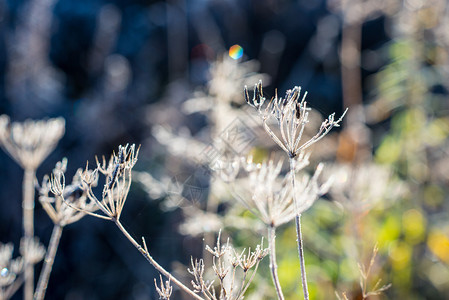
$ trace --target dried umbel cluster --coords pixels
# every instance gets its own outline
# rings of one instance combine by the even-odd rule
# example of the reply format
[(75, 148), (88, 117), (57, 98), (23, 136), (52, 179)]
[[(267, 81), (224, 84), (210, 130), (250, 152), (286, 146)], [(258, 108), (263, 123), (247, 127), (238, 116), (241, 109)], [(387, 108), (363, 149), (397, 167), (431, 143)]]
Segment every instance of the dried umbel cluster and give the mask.
[[(295, 193), (298, 198), (298, 205), (295, 206), (291, 181), (292, 172), (287, 173), (283, 172), (283, 161), (270, 159), (261, 163), (254, 163), (252, 157), (242, 158), (240, 163), (236, 165), (235, 161), (220, 161), (221, 168), (217, 170), (219, 175), (231, 183), (234, 196), (242, 203), (267, 226), (276, 227), (289, 222), (294, 218), (296, 214), (300, 214), (307, 210), (319, 197), (327, 192), (331, 183), (331, 179), (326, 180), (322, 185), (319, 179), (324, 165), (319, 164), (313, 176), (305, 174), (301, 176), (297, 174), (309, 164), (309, 156), (302, 153), (296, 159), (297, 163), (294, 172), (297, 183), (295, 186)], [(230, 173), (235, 174), (235, 176), (229, 177)], [(237, 178), (237, 174), (243, 175)], [(232, 168), (232, 172), (228, 170)]]
[(173, 290), (173, 288), (171, 285), (170, 279), (165, 281), (165, 284), (164, 282), (161, 275), (160, 276), (160, 286), (158, 286), (156, 279), (154, 279), (155, 287), (160, 299), (165, 300), (170, 300), (171, 295)]
[[(206, 250), (213, 255), (212, 264), (212, 268), (218, 281), (217, 282), (204, 279), (206, 267), (203, 260), (195, 260), (191, 259), (191, 268), (187, 271), (194, 276), (192, 283), (195, 292), (203, 295), (206, 299), (217, 300), (235, 300), (244, 299), (244, 295), (254, 278), (260, 262), (270, 252), (263, 247), (263, 239), (260, 245), (257, 245), (254, 251), (244, 249), (239, 254), (229, 243), (229, 238), (225, 245), (220, 243), (221, 232), (219, 232), (216, 244), (213, 249), (206, 245)], [(241, 274), (237, 274), (239, 269)]]
[[(43, 208), (54, 223), (62, 227), (80, 220), (88, 212), (92, 212), (98, 209), (97, 205), (87, 197), (87, 192), (82, 189), (82, 177), (94, 177), (91, 170), (85, 169), (78, 169), (70, 184), (66, 185), (65, 174), (67, 166), (67, 159), (64, 159), (57, 163), (52, 173), (51, 177), (47, 175), (43, 179), (42, 184), (39, 190), (40, 191), (39, 200)], [(92, 186), (96, 185), (98, 181), (94, 180)]]
[(392, 177), (392, 171), (389, 167), (373, 163), (364, 163), (355, 165), (343, 164), (335, 164), (326, 169), (326, 176), (335, 178), (334, 183), (330, 191), (331, 196), (335, 200), (355, 216), (361, 216), (374, 207), (383, 199), (397, 199), (400, 195), (404, 193), (404, 187), (402, 183)]
[(35, 170), (42, 162), (54, 149), (61, 138), (64, 134), (65, 130), (65, 122), (63, 118), (52, 119), (37, 121), (28, 120), (22, 123), (16, 122), (11, 123), (9, 117), (5, 115), (0, 115), (0, 144), (15, 161), (21, 165), (23, 169), (28, 169)]
[[(87, 197), (91, 202), (95, 203), (97, 207), (104, 215), (94, 213), (85, 209), (80, 209), (85, 213), (108, 220), (119, 219), (121, 214), (129, 192), (132, 180), (132, 169), (136, 163), (139, 149), (132, 145), (120, 146), (117, 154), (114, 152), (108, 162), (103, 158), (101, 163), (97, 160), (97, 168), (93, 171), (85, 170), (81, 175), (81, 186)], [(97, 198), (93, 190), (97, 186), (99, 173), (103, 174), (105, 178), (105, 182), (101, 199)]]
[(33, 265), (41, 261), (45, 254), (45, 249), (41, 243), (36, 239), (23, 238), (21, 241), (20, 250), (21, 255), (13, 259), (13, 251), (14, 247), (11, 243), (5, 244), (0, 243), (0, 299), (9, 299), (20, 287), (24, 281), (24, 274), (25, 256), (29, 263), (29, 264)]
[(20, 242), (20, 252), (23, 257), (31, 264), (34, 265), (41, 261), (46, 253), (45, 248), (41, 243), (40, 243), (38, 238), (34, 237), (35, 238), (22, 238)]
[[(307, 93), (306, 91), (301, 98), (301, 87), (296, 86), (292, 89), (287, 91), (284, 98), (278, 97), (277, 92), (274, 98), (263, 108), (266, 100), (263, 95), (262, 82), (261, 80), (254, 87), (254, 93), (252, 98), (250, 98), (247, 87), (245, 85), (244, 93), (246, 102), (257, 109), (262, 116), (264, 129), (279, 146), (292, 158), (298, 155), (304, 150), (321, 139), (330, 132), (333, 127), (338, 127), (347, 111), (337, 120), (335, 120), (335, 113), (329, 115), (327, 119), (323, 121), (317, 134), (305, 142), (301, 142), (306, 124), (308, 123), (309, 109), (305, 100)], [(278, 135), (270, 126), (269, 120), (274, 117), (279, 126)]]
[[(26, 120), (22, 123), (17, 122), (11, 123), (9, 117), (5, 115), (0, 115), (0, 146), (24, 169), (22, 210), (23, 210), (23, 224), (24, 238), (30, 244), (34, 236), (34, 212), (35, 172), (44, 159), (52, 152), (63, 135), (65, 131), (65, 122), (63, 118), (52, 119), (39, 121)], [(24, 256), (24, 277), (25, 281), (24, 296), (25, 300), (32, 300), (34, 291), (34, 280), (33, 257), (28, 257), (31, 252), (27, 251)]]
[[(297, 170), (303, 163), (304, 151), (327, 135), (333, 127), (338, 127), (347, 111), (337, 120), (335, 120), (335, 113), (329, 115), (327, 119), (323, 121), (317, 133), (303, 143), (302, 139), (308, 120), (310, 108), (308, 108), (305, 100), (307, 92), (301, 98), (301, 88), (297, 86), (287, 91), (284, 99), (276, 94), (266, 106), (264, 106), (266, 100), (263, 94), (262, 81), (259, 81), (254, 87), (253, 97), (250, 98), (247, 87), (244, 88), (244, 96), (247, 103), (257, 109), (262, 118), (264, 129), (278, 146), (288, 155), (290, 164), (290, 182), (291, 194), (294, 210), (286, 210), (285, 202), (279, 207), (286, 212), (280, 222), (285, 222), (291, 219), (294, 215), (296, 226), (297, 240), (303, 290), (305, 300), (309, 299), (305, 267), (302, 232), (300, 219), (302, 212), (309, 208), (320, 194), (325, 193), (329, 185), (319, 186), (316, 180), (323, 167), (319, 165), (317, 171), (311, 180), (307, 179), (297, 182), (296, 177)], [(272, 276), (279, 300), (284, 298), (277, 274), (275, 258), (275, 235), (274, 230), (276, 226), (270, 226), (269, 231), (269, 239)], [(277, 121), (278, 129), (272, 130), (270, 122), (273, 117)], [(271, 195), (266, 202), (272, 208), (272, 199), (277, 199)], [(274, 194), (282, 197), (286, 190), (280, 189), (281, 193)], [(260, 188), (265, 184), (267, 178), (261, 177), (265, 180), (260, 182)], [(266, 168), (276, 174), (276, 168)], [(285, 182), (282, 186), (288, 186)], [(258, 201), (254, 201), (257, 206)]]
[(0, 243), (0, 299), (6, 299), (10, 298), (19, 287), (22, 283), (24, 277), (20, 277), (23, 272), (24, 263), (22, 257), (12, 258), (13, 252), (13, 246), (11, 243), (5, 244)]
[[(386, 284), (381, 286), (381, 279), (377, 279), (373, 285), (369, 287), (368, 285), (372, 279), (372, 272), (375, 266), (377, 254), (378, 254), (378, 248), (377, 243), (373, 249), (369, 263), (365, 264), (358, 263), (358, 266), (360, 274), (360, 283), (359, 281), (361, 292), (361, 299), (363, 300), (370, 299), (370, 297), (374, 297), (379, 295), (383, 293), (390, 288), (393, 284)], [(347, 293), (345, 292), (342, 293), (341, 296), (336, 291), (337, 300), (349, 300)]]

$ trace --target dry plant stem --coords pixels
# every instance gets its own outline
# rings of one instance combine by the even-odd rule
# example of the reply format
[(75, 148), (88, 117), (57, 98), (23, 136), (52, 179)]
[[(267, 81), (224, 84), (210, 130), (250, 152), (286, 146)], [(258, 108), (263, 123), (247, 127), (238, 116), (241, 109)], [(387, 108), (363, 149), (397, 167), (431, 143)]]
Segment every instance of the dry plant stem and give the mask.
[(269, 226), (268, 229), (268, 239), (270, 255), (270, 267), (272, 278), (276, 291), (279, 300), (283, 300), (284, 296), (282, 290), (279, 280), (277, 272), (276, 254), (275, 245), (275, 227), (273, 226)]
[(341, 50), (341, 59), (342, 67), (341, 67), (343, 91), (343, 97), (344, 107), (352, 107), (362, 103), (362, 89), (360, 65), (362, 31), (361, 30), (361, 23), (355, 22), (352, 24), (348, 24), (344, 25), (342, 33)]
[(185, 292), (194, 298), (200, 300), (205, 300), (196, 294), (186, 286), (174, 277), (154, 260), (147, 250), (142, 247), (126, 230), (117, 218), (112, 218), (112, 220), (117, 226), (125, 236), (137, 249), (147, 260), (154, 267), (161, 273), (168, 278), (176, 285)]
[[(24, 236), (26, 239), (30, 239), (34, 237), (34, 187), (35, 169), (25, 169), (24, 173), (23, 186), (23, 201), (22, 205), (23, 211), (23, 224)], [(25, 300), (32, 300), (34, 291), (34, 272), (33, 265), (29, 263), (29, 259), (25, 256), (25, 274), (24, 297)]]
[[(203, 259), (205, 265), (211, 265), (212, 263), (212, 258), (208, 255), (207, 254), (206, 245), (210, 245), (214, 244), (215, 236), (214, 232), (210, 231), (209, 232), (205, 232), (203, 238), (203, 248), (202, 246), (203, 251), (202, 255)], [(217, 200), (213, 196), (208, 198), (205, 209), (206, 213), (217, 213), (218, 205)]]
[[(240, 295), (241, 296), (237, 299), (241, 299), (245, 298), (243, 296), (248, 288), (249, 288), (250, 284), (253, 280), (257, 272), (258, 267), (259, 263), (260, 262), (258, 262), (255, 267), (255, 268), (252, 273), (251, 277), (244, 288), (243, 291), (241, 290), (238, 295)], [(244, 283), (246, 281), (247, 273), (246, 271), (243, 280)]]
[(293, 195), (296, 211), (295, 221), (296, 225), (297, 240), (298, 248), (298, 252), (300, 264), (301, 275), (304, 298), (305, 300), (309, 299), (308, 287), (307, 282), (305, 265), (305, 261), (303, 247), (303, 241), (301, 227), (301, 216), (298, 210), (298, 201), (296, 195), (296, 187), (295, 166), (296, 162), (293, 157), (290, 157), (290, 173), (292, 184)]
[(61, 236), (62, 235), (63, 227), (55, 223), (53, 230), (50, 241), (45, 258), (44, 263), (43, 269), (40, 274), (34, 300), (40, 300), (44, 299), (50, 275), (51, 272)]
[[(4, 297), (5, 298), (0, 298), (1, 300), (6, 299), (10, 299), (17, 291), (22, 285), (24, 281), (24, 280), (23, 276), (20, 276), (19, 278), (15, 280), (13, 284), (7, 288), (4, 294)], [(1, 297), (1, 294), (0, 296)]]

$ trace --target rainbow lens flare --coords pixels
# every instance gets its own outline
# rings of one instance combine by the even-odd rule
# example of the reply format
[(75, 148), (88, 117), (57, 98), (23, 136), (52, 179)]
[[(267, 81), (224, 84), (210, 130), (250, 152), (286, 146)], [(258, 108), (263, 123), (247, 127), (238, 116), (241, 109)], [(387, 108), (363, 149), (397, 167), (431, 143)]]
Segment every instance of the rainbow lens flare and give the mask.
[(243, 55), (243, 49), (240, 45), (236, 44), (232, 46), (231, 46), (229, 50), (229, 56), (234, 59), (236, 60), (241, 58)]

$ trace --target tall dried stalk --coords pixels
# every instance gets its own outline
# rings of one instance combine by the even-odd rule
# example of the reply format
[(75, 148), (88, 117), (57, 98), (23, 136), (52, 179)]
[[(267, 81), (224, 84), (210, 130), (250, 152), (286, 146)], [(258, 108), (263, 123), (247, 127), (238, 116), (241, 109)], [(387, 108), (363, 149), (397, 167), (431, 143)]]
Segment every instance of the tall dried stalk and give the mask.
[[(101, 164), (97, 158), (97, 167), (93, 172), (87, 169), (80, 175), (82, 183), (81, 186), (83, 192), (90, 201), (102, 213), (95, 213), (82, 207), (73, 206), (70, 202), (66, 201), (64, 203), (75, 210), (103, 219), (113, 221), (122, 233), (145, 258), (149, 263), (181, 289), (195, 299), (203, 299), (174, 277), (153, 259), (148, 250), (145, 240), (142, 237), (143, 245), (141, 245), (129, 234), (120, 221), (120, 217), (124, 207), (130, 188), (132, 180), (132, 169), (136, 163), (139, 150), (134, 145), (119, 146), (119, 150), (117, 154), (113, 153), (108, 163), (104, 157)], [(92, 189), (97, 185), (99, 173), (104, 175), (106, 179), (101, 198), (97, 198)], [(64, 191), (59, 189), (56, 194), (62, 195)]]
[(283, 300), (284, 298), (277, 271), (276, 253), (275, 242), (275, 230), (276, 230), (274, 226), (269, 226), (268, 229), (268, 241), (270, 253), (270, 266), (271, 274), (272, 278), (278, 298), (278, 299)]
[[(303, 187), (309, 192), (313, 191), (316, 192), (314, 196), (309, 198), (305, 197), (303, 202), (300, 201), (296, 184), (296, 160), (304, 158), (304, 150), (320, 140), (329, 133), (333, 127), (338, 127), (344, 116), (347, 110), (343, 114), (338, 120), (335, 120), (335, 114), (331, 114), (321, 125), (317, 134), (305, 142), (301, 141), (303, 136), (305, 127), (308, 122), (309, 109), (305, 100), (307, 92), (301, 97), (301, 88), (296, 86), (292, 89), (287, 91), (285, 98), (278, 97), (277, 93), (264, 109), (262, 109), (266, 100), (263, 95), (262, 84), (260, 80), (254, 87), (254, 94), (251, 100), (249, 96), (247, 87), (245, 86), (244, 95), (247, 103), (256, 108), (262, 116), (264, 129), (281, 149), (285, 151), (289, 158), (290, 162), (290, 170), (291, 182), (295, 211), (295, 218), (299, 260), (301, 269), (301, 278), (303, 289), (304, 299), (309, 300), (304, 257), (303, 242), (300, 220), (301, 213), (311, 206), (312, 202), (309, 199), (316, 199), (316, 195), (323, 191), (316, 184)], [(275, 118), (278, 124), (277, 134), (272, 130), (268, 121), (270, 118)], [(318, 176), (321, 168), (319, 168), (313, 177)]]
[[(327, 191), (330, 182), (321, 185), (317, 182), (323, 166), (319, 165), (313, 177), (308, 176), (304, 176), (297, 182), (296, 176), (299, 171), (309, 164), (308, 160), (309, 156), (302, 153), (293, 160), (291, 172), (286, 175), (280, 176), (282, 168), (282, 160), (276, 163), (272, 160), (256, 164), (252, 162), (251, 156), (242, 164), (244, 169), (248, 174), (247, 178), (240, 179), (236, 179), (239, 170), (232, 173), (236, 176), (231, 177), (226, 174), (223, 178), (229, 181), (237, 180), (237, 184), (233, 190), (235, 190), (234, 195), (253, 213), (266, 225), (268, 233), (268, 240), (270, 253), (270, 269), (274, 286), (277, 293), (278, 299), (284, 299), (277, 271), (275, 243), (275, 234), (276, 228), (283, 224), (288, 223), (296, 217), (297, 222), (300, 226), (299, 218), (300, 214), (309, 208), (317, 198)], [(300, 260), (303, 273), (304, 282), (304, 288), (308, 297), (303, 254), (302, 239), (298, 239), (300, 242), (299, 246)], [(250, 196), (241, 194), (241, 192), (248, 194), (244, 190), (249, 190)], [(302, 237), (301, 230), (297, 227), (299, 235)], [(226, 170), (225, 162), (220, 163)]]
[[(34, 236), (34, 209), (35, 205), (34, 200), (35, 193), (34, 192), (34, 181), (36, 170), (27, 168), (24, 172), (24, 177), (22, 185), (23, 189), (23, 200), (22, 204), (23, 214), (23, 223), (24, 237), (27, 239), (32, 239)], [(33, 265), (29, 262), (29, 258), (25, 256), (25, 276), (24, 295), (24, 299), (32, 299), (34, 291), (34, 270)]]
[(53, 229), (50, 241), (44, 261), (44, 265), (39, 278), (34, 299), (35, 300), (42, 300), (44, 299), (50, 275), (53, 265), (56, 254), (59, 244), (60, 239), (62, 234), (63, 228), (62, 226), (56, 224)]
[(301, 275), (304, 298), (305, 300), (309, 299), (308, 287), (307, 282), (305, 264), (304, 252), (302, 231), (301, 228), (301, 214), (298, 212), (300, 211), (298, 207), (299, 200), (297, 199), (296, 186), (296, 176), (295, 172), (296, 168), (296, 162), (294, 158), (290, 158), (290, 169), (291, 183), (293, 191), (293, 195), (295, 206), (296, 215), (295, 216), (296, 231), (297, 237), (297, 243), (300, 266)]
[[(26, 240), (31, 240), (34, 236), (34, 186), (35, 174), (38, 167), (42, 162), (54, 149), (59, 140), (63, 136), (65, 129), (65, 121), (61, 118), (51, 119), (44, 121), (34, 121), (28, 120), (22, 123), (11, 123), (9, 117), (5, 115), (0, 115), (0, 144), (6, 151), (24, 170), (24, 177), (22, 185), (23, 191), (23, 200), (22, 204), (23, 212), (23, 224), (24, 236)], [(34, 287), (34, 272), (33, 265), (30, 258), (25, 255), (24, 259), (25, 263), (25, 281), (24, 296), (25, 300), (29, 300), (33, 299)]]
[[(93, 211), (97, 209), (94, 203), (91, 203), (86, 194), (81, 191), (80, 187), (82, 170), (78, 169), (72, 180), (71, 184), (66, 186), (65, 175), (67, 163), (67, 159), (63, 159), (62, 161), (57, 163), (50, 178), (47, 174), (43, 180), (42, 185), (39, 190), (39, 200), (42, 206), (54, 224), (54, 226), (45, 258), (43, 268), (40, 274), (36, 290), (34, 294), (34, 300), (42, 300), (45, 296), (50, 276), (62, 233), (65, 226), (81, 219), (85, 213), (71, 207), (82, 208), (87, 211)], [(69, 207), (66, 203), (66, 200), (71, 203)], [(54, 196), (50, 196), (50, 191)]]
[(191, 296), (195, 299), (204, 300), (204, 299), (196, 294), (186, 286), (167, 271), (160, 265), (154, 259), (150, 254), (147, 247), (144, 238), (143, 241), (143, 247), (130, 235), (120, 222), (118, 218), (113, 218), (112, 220), (124, 235), (136, 248), (146, 259), (153, 267), (165, 276), (172, 282), (185, 292)]

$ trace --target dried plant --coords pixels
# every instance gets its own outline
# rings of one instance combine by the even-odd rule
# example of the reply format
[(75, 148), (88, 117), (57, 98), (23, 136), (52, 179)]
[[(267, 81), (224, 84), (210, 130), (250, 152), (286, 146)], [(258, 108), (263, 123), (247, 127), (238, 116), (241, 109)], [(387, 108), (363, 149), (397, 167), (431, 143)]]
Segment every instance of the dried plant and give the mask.
[[(298, 249), (304, 298), (309, 300), (303, 249), (303, 242), (300, 218), (302, 212), (296, 186), (296, 181), (295, 170), (297, 169), (298, 159), (304, 156), (303, 151), (326, 136), (333, 127), (338, 127), (347, 111), (347, 108), (339, 119), (335, 121), (335, 113), (329, 115), (327, 119), (322, 122), (317, 134), (305, 142), (301, 142), (305, 127), (308, 122), (309, 109), (305, 100), (307, 93), (300, 97), (301, 88), (297, 86), (292, 89), (287, 91), (284, 98), (278, 97), (277, 92), (274, 98), (263, 108), (266, 99), (263, 94), (262, 81), (259, 81), (254, 87), (253, 97), (250, 98), (247, 87), (244, 88), (244, 94), (246, 102), (257, 109), (262, 118), (264, 129), (281, 149), (287, 153), (290, 163), (290, 176), (293, 193), (293, 200), (295, 208), (295, 218), (297, 237)], [(269, 121), (272, 117), (277, 121), (278, 129), (278, 135), (270, 126)], [(283, 299), (282, 293), (277, 289), (279, 299)]]
[[(182, 103), (182, 112), (188, 115), (195, 113), (203, 113), (209, 125), (196, 134), (192, 134), (186, 127), (177, 128), (172, 125), (153, 126), (153, 134), (160, 144), (164, 145), (170, 154), (181, 159), (185, 168), (188, 164), (202, 167), (205, 173), (210, 173), (210, 169), (215, 168), (218, 156), (222, 159), (230, 152), (237, 152), (241, 155), (246, 155), (250, 147), (248, 142), (254, 138), (252, 130), (258, 124), (248, 117), (247, 110), (240, 107), (244, 104), (241, 94), (241, 86), (246, 85), (258, 78), (268, 81), (268, 76), (257, 72), (259, 65), (255, 60), (242, 62), (243, 61), (231, 59), (228, 55), (223, 55), (211, 64), (209, 72), (210, 76), (207, 86), (194, 92), (192, 98)], [(201, 203), (193, 201), (183, 201), (181, 208), (184, 215), (185, 223), (180, 227), (181, 233), (192, 232), (203, 235), (204, 239), (204, 245), (213, 243), (215, 238), (213, 232), (220, 228), (226, 227), (224, 216), (229, 214), (219, 210), (226, 206), (227, 198), (219, 195), (222, 183), (211, 179), (207, 192), (210, 196)], [(206, 219), (215, 225), (211, 228), (207, 226), (191, 226), (200, 223), (195, 219), (198, 215), (209, 217), (216, 214), (221, 224), (217, 224), (217, 218)], [(164, 202), (178, 202), (179, 198), (168, 196)], [(204, 258), (209, 265), (207, 254), (203, 253)], [(186, 222), (188, 226), (184, 226)]]
[(155, 286), (156, 290), (159, 295), (159, 299), (168, 300), (170, 299), (172, 292), (173, 289), (170, 282), (170, 279), (164, 282), (163, 281), (162, 276), (160, 276), (160, 288), (158, 285), (156, 279), (154, 279)]
[[(320, 140), (334, 127), (338, 127), (347, 111), (347, 109), (338, 120), (335, 120), (335, 113), (331, 114), (321, 125), (317, 134), (310, 139), (302, 143), (301, 142), (305, 127), (308, 121), (310, 107), (309, 109), (305, 100), (307, 93), (306, 91), (301, 99), (301, 87), (296, 86), (291, 90), (287, 90), (285, 98), (278, 97), (277, 93), (264, 109), (262, 109), (266, 100), (263, 95), (262, 80), (254, 86), (254, 94), (252, 99), (250, 99), (247, 86), (244, 92), (246, 102), (250, 105), (256, 108), (262, 117), (264, 129), (277, 144), (287, 153), (290, 158), (294, 158), (304, 150)], [(275, 133), (270, 126), (269, 122), (271, 118), (275, 118), (278, 124), (280, 135)]]
[[(372, 296), (377, 296), (383, 293), (390, 288), (393, 284), (388, 284), (380, 286), (382, 280), (378, 279), (374, 285), (370, 288), (368, 288), (375, 263), (378, 251), (377, 243), (373, 249), (369, 261), (366, 265), (359, 263), (357, 263), (360, 274), (360, 281), (359, 281), (361, 292), (361, 296), (363, 300), (367, 299)], [(337, 299), (342, 300), (348, 300), (347, 292), (342, 292), (341, 295), (337, 292), (335, 292)]]
[(20, 252), (23, 258), (24, 257), (30, 264), (34, 265), (41, 261), (46, 253), (45, 248), (39, 241), (39, 239), (35, 237), (31, 238), (22, 238), (20, 242)]
[[(301, 213), (307, 210), (314, 202), (317, 198), (327, 192), (330, 184), (330, 180), (321, 185), (318, 180), (322, 170), (321, 163), (312, 177), (305, 175), (298, 182), (294, 191), (291, 182), (292, 173), (281, 175), (283, 163), (281, 159), (277, 162), (271, 159), (267, 162), (257, 163), (253, 163), (251, 156), (240, 164), (247, 176), (243, 178), (232, 178), (236, 183), (233, 189), (235, 197), (241, 201), (245, 206), (249, 210), (259, 218), (266, 226), (268, 233), (268, 240), (270, 252), (270, 266), (272, 277), (279, 299), (284, 298), (278, 277), (277, 270), (275, 243), (276, 228), (294, 219), (298, 211)], [(297, 162), (293, 175), (294, 176), (309, 164), (309, 156), (302, 153), (296, 158)], [(225, 161), (219, 164), (224, 167), (217, 170), (221, 176), (223, 171), (227, 169)], [(296, 206), (293, 198), (293, 194), (298, 194), (298, 205)], [(225, 179), (229, 179), (229, 174), (225, 174)], [(232, 172), (235, 174), (239, 174), (239, 170)]]
[(337, 292), (335, 292), (335, 294), (338, 300), (349, 300), (347, 296), (346, 292), (342, 292), (340, 297), (340, 294)]
[[(44, 178), (41, 186), (39, 190), (40, 195), (39, 200), (42, 206), (54, 224), (53, 229), (43, 267), (39, 277), (38, 284), (35, 293), (34, 299), (41, 300), (45, 297), (46, 290), (63, 229), (67, 225), (76, 222), (86, 215), (85, 211), (92, 212), (98, 209), (95, 203), (91, 201), (81, 187), (81, 178), (84, 172), (88, 173), (93, 171), (78, 169), (70, 184), (66, 186), (65, 175), (67, 164), (67, 159), (64, 159), (57, 163), (50, 178), (47, 174)], [(92, 185), (97, 185), (94, 181)], [(51, 197), (50, 193), (54, 194)]]
[[(24, 169), (23, 190), (23, 200), (22, 204), (23, 210), (23, 219), (24, 237), (30, 239), (34, 236), (34, 188), (35, 174), (38, 167), (47, 156), (52, 152), (63, 135), (65, 131), (65, 121), (61, 118), (51, 119), (43, 121), (36, 121), (28, 120), (22, 123), (15, 122), (11, 123), (9, 117), (5, 115), (0, 115), (0, 144), (13, 159)], [(25, 300), (31, 300), (33, 296), (34, 286), (34, 271), (28, 259), (25, 256)]]
[(41, 244), (37, 238), (27, 238), (23, 237), (20, 242), (20, 256), (13, 259), (13, 246), (11, 243), (5, 244), (0, 243), (0, 299), (5, 300), (11, 298), (24, 282), (26, 274), (25, 271), (25, 260), (28, 260), (29, 265), (32, 267), (43, 259), (45, 252), (45, 247)]
[[(43, 180), (42, 185), (39, 190), (40, 192), (39, 201), (55, 225), (58, 225), (62, 227), (75, 222), (85, 216), (85, 211), (93, 212), (98, 209), (95, 203), (88, 198), (86, 193), (82, 188), (82, 177), (93, 176), (93, 171), (89, 170), (78, 169), (70, 184), (66, 185), (65, 175), (67, 164), (67, 159), (64, 159), (57, 163), (50, 178), (50, 177), (46, 175)], [(96, 179), (90, 184), (94, 188), (97, 184)], [(53, 196), (50, 195), (51, 192)]]
[(378, 280), (371, 289), (368, 289), (368, 285), (370, 276), (375, 262), (378, 251), (377, 245), (375, 245), (369, 262), (366, 266), (362, 264), (358, 263), (359, 270), (361, 275), (360, 280), (360, 284), (362, 295), (364, 300), (371, 296), (379, 295), (391, 287), (391, 284), (387, 284), (380, 287), (381, 279)]
[(0, 299), (3, 300), (9, 299), (20, 287), (22, 285), (24, 278), (23, 271), (24, 273), (24, 259), (20, 256), (14, 259), (12, 258), (13, 254), (13, 246), (11, 243), (5, 244), (0, 243)]
[(8, 116), (2, 115), (0, 118), (0, 144), (13, 159), (25, 170), (36, 170), (45, 158), (52, 152), (63, 135), (65, 130), (65, 121), (61, 118), (51, 119), (43, 121), (36, 121), (28, 120), (22, 123), (16, 122), (11, 123)]
[[(132, 169), (137, 161), (139, 149), (135, 149), (135, 145), (119, 146), (118, 154), (113, 154), (107, 163), (104, 156), (101, 163), (97, 160), (97, 168), (92, 171), (88, 170), (87, 165), (85, 170), (81, 175), (81, 189), (85, 192), (87, 197), (91, 202), (96, 204), (96, 208), (100, 210), (103, 214), (94, 213), (84, 208), (74, 208), (86, 213), (102, 219), (119, 221), (120, 217), (128, 195), (132, 180)], [(97, 198), (93, 190), (97, 186), (99, 173), (103, 174), (105, 178), (105, 182), (101, 199)], [(74, 207), (66, 201), (69, 206)]]
[[(218, 280), (218, 292), (214, 284), (216, 281), (210, 281), (205, 279), (205, 265), (203, 259), (197, 260), (191, 259), (191, 267), (187, 270), (194, 278), (192, 284), (196, 293), (201, 293), (207, 300), (233, 300), (244, 299), (244, 295), (254, 278), (260, 262), (268, 253), (268, 249), (263, 249), (263, 240), (256, 247), (254, 251), (243, 249), (239, 254), (229, 243), (229, 238), (225, 244), (221, 244), (221, 230), (217, 238), (216, 246), (213, 249), (206, 245), (206, 249), (212, 256), (212, 268)], [(241, 269), (242, 276), (238, 278), (237, 273), (237, 269)]]
[[(82, 188), (89, 200), (95, 204), (102, 214), (97, 213), (71, 205), (66, 199), (65, 203), (70, 207), (98, 218), (113, 221), (124, 235), (148, 261), (152, 265), (161, 273), (176, 285), (195, 299), (202, 299), (167, 271), (155, 261), (149, 252), (144, 238), (142, 236), (142, 246), (129, 234), (120, 221), (120, 217), (124, 207), (130, 188), (132, 180), (132, 169), (136, 164), (139, 151), (134, 144), (130, 145), (120, 146), (117, 154), (113, 153), (107, 164), (104, 156), (101, 163), (97, 160), (97, 167), (94, 171), (85, 170), (81, 176)], [(105, 177), (105, 183), (103, 187), (102, 197), (100, 199), (95, 196), (94, 189), (98, 181), (99, 173)]]
[[(278, 227), (292, 220), (296, 214), (296, 210), (293, 198), (293, 191), (291, 183), (291, 173), (281, 175), (282, 170), (283, 160), (276, 162), (272, 159), (259, 163), (254, 163), (250, 155), (243, 164), (243, 168), (247, 176), (242, 179), (244, 183), (238, 183), (235, 188), (236, 192), (235, 195), (244, 205), (264, 222), (266, 226), (273, 227)], [(301, 213), (307, 210), (317, 198), (327, 192), (329, 186), (331, 181), (329, 180), (324, 184), (320, 184), (318, 180), (323, 167), (321, 164), (317, 168), (315, 173), (312, 177), (305, 175), (299, 180), (299, 184), (296, 187), (295, 193), (299, 195), (298, 200), (298, 209)], [(294, 174), (297, 178), (297, 173), (309, 164), (308, 155), (299, 156)], [(248, 190), (251, 196), (242, 196), (248, 194)]]

